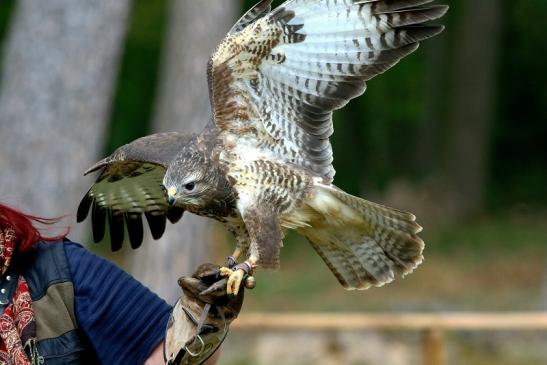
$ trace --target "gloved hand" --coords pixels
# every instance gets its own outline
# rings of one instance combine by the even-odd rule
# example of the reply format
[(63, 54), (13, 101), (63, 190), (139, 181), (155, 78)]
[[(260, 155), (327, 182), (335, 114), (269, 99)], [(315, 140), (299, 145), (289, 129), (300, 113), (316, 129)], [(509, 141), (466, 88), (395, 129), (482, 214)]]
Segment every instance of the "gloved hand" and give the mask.
[(244, 294), (244, 284), (240, 289), (237, 297), (231, 298), (226, 294), (227, 278), (219, 276), (219, 266), (206, 263), (199, 266), (197, 270), (189, 277), (182, 277), (177, 281), (183, 291), (183, 295), (176, 303), (167, 326), (164, 354), (168, 364), (201, 364), (207, 360), (221, 344), (227, 334), (229, 325), (238, 315), (242, 307)]

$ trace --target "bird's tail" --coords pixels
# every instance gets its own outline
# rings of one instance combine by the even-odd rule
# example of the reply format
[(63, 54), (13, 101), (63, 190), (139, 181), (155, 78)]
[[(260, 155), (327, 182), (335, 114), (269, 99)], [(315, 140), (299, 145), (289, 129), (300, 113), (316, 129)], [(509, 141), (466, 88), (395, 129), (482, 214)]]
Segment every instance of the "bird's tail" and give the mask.
[(349, 290), (358, 289), (366, 289), (372, 286), (381, 286), (392, 281), (398, 273), (403, 276), (413, 271), (422, 261), (424, 244), (417, 234), (422, 229), (415, 221), (415, 215), (364, 200), (346, 193), (334, 186), (316, 183), (314, 197), (307, 202), (308, 207), (314, 211), (315, 218), (309, 227), (300, 228), (299, 232), (308, 238), (311, 244), (344, 287)]

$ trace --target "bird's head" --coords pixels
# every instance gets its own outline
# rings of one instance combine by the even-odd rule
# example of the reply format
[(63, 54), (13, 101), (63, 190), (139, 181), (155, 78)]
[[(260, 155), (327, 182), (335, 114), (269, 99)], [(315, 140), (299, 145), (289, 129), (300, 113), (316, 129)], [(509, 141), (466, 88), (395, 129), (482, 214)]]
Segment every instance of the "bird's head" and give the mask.
[(228, 182), (225, 174), (218, 164), (211, 160), (205, 153), (194, 146), (191, 145), (184, 148), (170, 164), (166, 172), (163, 183), (167, 191), (169, 204), (180, 206), (192, 212), (199, 214), (203, 214), (211, 211), (220, 214), (222, 209), (226, 207), (226, 202), (232, 200), (232, 190), (231, 186)]

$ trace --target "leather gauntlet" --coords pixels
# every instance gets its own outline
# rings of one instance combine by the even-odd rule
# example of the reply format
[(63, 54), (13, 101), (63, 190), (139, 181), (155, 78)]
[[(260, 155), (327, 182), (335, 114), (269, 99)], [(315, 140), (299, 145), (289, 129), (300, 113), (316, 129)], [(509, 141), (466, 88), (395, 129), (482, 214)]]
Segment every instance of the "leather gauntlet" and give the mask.
[(191, 365), (203, 364), (218, 348), (228, 333), (229, 324), (236, 318), (242, 307), (244, 292), (244, 284), (240, 289), (238, 296), (230, 299), (226, 294), (227, 278), (219, 276), (219, 266), (207, 263), (199, 266), (191, 277), (181, 277), (178, 282), (184, 292), (175, 305), (168, 323), (165, 342), (164, 355), (168, 364), (186, 364)]

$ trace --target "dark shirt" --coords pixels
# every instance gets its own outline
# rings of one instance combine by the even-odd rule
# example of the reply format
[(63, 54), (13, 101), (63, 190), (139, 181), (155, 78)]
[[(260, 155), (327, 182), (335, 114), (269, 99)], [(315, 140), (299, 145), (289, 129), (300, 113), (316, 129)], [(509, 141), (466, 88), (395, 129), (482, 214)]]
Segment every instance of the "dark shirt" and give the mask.
[(86, 336), (103, 364), (129, 364), (134, 365), (143, 364), (150, 355), (153, 349), (163, 340), (167, 323), (171, 308), (166, 302), (125, 272), (110, 262), (93, 254), (81, 246), (71, 242), (64, 242), (73, 282), (75, 299), (75, 314), (79, 327)]

